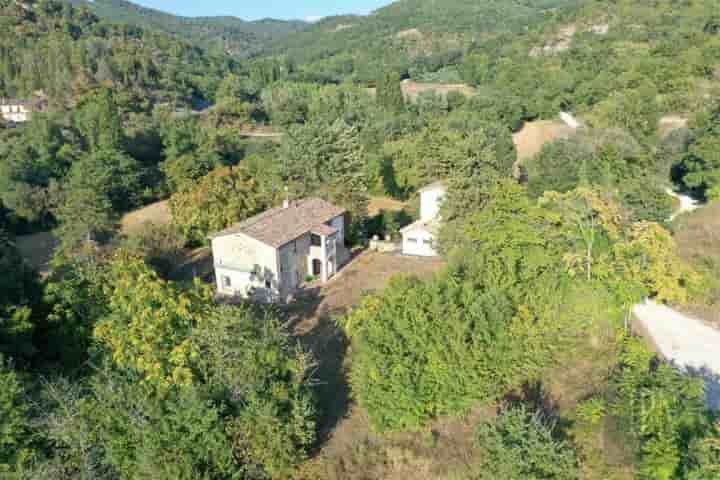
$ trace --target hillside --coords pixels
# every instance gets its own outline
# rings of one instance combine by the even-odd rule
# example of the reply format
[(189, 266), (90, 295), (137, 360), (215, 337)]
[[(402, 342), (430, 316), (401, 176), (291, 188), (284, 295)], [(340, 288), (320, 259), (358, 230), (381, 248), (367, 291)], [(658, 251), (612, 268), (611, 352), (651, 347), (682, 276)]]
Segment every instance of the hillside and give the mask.
[(129, 24), (154, 29), (177, 36), (193, 44), (216, 53), (224, 53), (237, 57), (246, 57), (256, 53), (269, 43), (306, 27), (307, 23), (300, 21), (286, 21), (271, 19), (266, 19), (255, 21), (247, 21), (234, 17), (203, 17), (193, 18), (178, 16), (157, 10), (140, 6), (124, 0), (69, 0), (72, 4), (85, 6), (100, 17), (113, 22)]
[(551, 16), (558, 10), (582, 4), (585, 0), (513, 0), (509, 1), (487, 0), (480, 2), (469, 0), (455, 0), (439, 2), (432, 0), (401, 0), (378, 10), (368, 16), (345, 16), (329, 17), (275, 43), (274, 52), (287, 55), (299, 63), (311, 76), (332, 80), (347, 78), (362, 82), (375, 80), (381, 67), (390, 67), (414, 76), (433, 71), (456, 62), (471, 44), (486, 40), (501, 32), (521, 32), (529, 25), (539, 23), (546, 16)]
[(102, 85), (114, 89), (121, 99), (135, 110), (143, 110), (160, 102), (181, 105), (211, 98), (218, 83), (233, 65), (229, 59), (210, 56), (203, 51), (169, 35), (140, 27), (109, 23), (82, 8), (76, 8), (58, 1), (38, 2), (31, 0), (0, 0), (0, 97), (26, 97), (41, 92), (55, 103), (70, 103), (84, 93)]

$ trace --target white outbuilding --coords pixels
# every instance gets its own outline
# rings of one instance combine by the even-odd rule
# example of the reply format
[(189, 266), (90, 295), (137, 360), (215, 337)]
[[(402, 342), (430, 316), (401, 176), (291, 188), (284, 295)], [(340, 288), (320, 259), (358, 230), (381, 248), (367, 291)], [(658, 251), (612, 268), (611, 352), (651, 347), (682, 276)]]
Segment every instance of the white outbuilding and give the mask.
[(420, 214), (420, 219), (416, 222), (402, 229), (401, 232), (403, 240), (402, 247), (403, 254), (408, 255), (430, 257), (437, 256), (436, 242), (437, 234), (441, 222), (440, 215), (440, 209), (443, 201), (447, 193), (447, 188), (445, 182), (436, 182), (420, 190), (420, 199), (421, 203)]

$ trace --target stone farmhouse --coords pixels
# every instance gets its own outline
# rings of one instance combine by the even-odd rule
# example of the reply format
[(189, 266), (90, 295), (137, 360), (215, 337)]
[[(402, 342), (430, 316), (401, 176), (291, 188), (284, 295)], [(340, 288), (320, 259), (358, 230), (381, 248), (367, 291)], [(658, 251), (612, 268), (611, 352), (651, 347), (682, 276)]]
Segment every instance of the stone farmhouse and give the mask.
[(25, 100), (0, 99), (0, 115), (6, 122), (15, 123), (24, 123), (30, 120), (32, 113), (41, 110), (42, 106), (40, 102)]
[(445, 183), (441, 181), (427, 186), (420, 190), (421, 207), (420, 218), (418, 221), (406, 227), (401, 230), (402, 240), (402, 250), (403, 254), (416, 256), (433, 257), (438, 255), (435, 242), (440, 225), (440, 211), (441, 205), (447, 193), (447, 188)]
[(310, 198), (298, 201), (285, 201), (282, 206), (271, 209), (211, 236), (217, 292), (221, 295), (248, 298), (263, 302), (280, 302), (289, 301), (306, 280), (326, 282), (350, 259), (344, 244), (345, 232), (345, 210), (318, 198)]

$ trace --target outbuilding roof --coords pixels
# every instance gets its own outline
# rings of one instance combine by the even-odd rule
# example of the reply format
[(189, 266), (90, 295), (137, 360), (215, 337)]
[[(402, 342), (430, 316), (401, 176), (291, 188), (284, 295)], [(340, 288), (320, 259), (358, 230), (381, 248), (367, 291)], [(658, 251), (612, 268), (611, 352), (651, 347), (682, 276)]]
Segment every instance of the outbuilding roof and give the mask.
[(447, 188), (447, 182), (443, 180), (439, 180), (441, 181), (436, 181), (420, 189), (419, 192), (433, 191), (438, 190), (446, 190)]
[(425, 221), (421, 220), (417, 221), (407, 226), (400, 230), (400, 234), (405, 234), (418, 231), (431, 234), (432, 235), (436, 235), (440, 227), (440, 223), (437, 218)]
[(309, 198), (290, 203), (287, 207), (277, 207), (266, 211), (211, 236), (210, 239), (237, 234), (243, 234), (270, 246), (278, 248), (290, 242), (328, 222), (344, 214), (344, 209), (318, 198)]

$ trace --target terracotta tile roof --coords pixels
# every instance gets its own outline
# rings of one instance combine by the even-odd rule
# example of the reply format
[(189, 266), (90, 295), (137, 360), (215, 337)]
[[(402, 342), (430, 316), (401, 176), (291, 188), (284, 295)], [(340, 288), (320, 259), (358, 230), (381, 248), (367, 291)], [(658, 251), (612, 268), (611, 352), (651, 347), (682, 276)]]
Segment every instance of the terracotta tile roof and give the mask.
[(291, 203), (288, 208), (278, 207), (268, 210), (209, 237), (216, 238), (241, 233), (273, 247), (278, 248), (298, 238), (319, 225), (326, 223), (345, 213), (344, 209), (331, 204), (319, 198), (310, 198)]
[(322, 236), (330, 236), (338, 232), (338, 229), (332, 227), (325, 224), (320, 224), (312, 227), (310, 231), (311, 233)]

